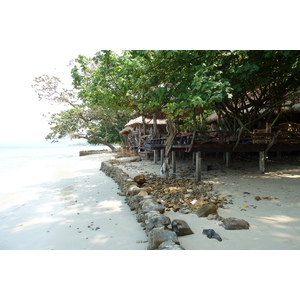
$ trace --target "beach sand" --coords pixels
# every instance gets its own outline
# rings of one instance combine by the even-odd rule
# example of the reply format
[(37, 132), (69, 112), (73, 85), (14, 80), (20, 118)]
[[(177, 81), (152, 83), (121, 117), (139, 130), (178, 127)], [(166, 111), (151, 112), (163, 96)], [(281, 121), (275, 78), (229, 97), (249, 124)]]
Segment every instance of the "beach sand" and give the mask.
[(81, 157), (73, 157), (53, 160), (44, 165), (33, 164), (30, 169), (24, 169), (14, 174), (14, 181), (9, 177), (1, 179), (1, 183), (0, 230), (0, 249), (15, 250), (125, 250), (143, 250), (147, 248), (147, 238), (145, 233), (136, 221), (135, 213), (131, 211), (124, 201), (124, 197), (118, 195), (118, 186), (114, 181), (99, 170), (102, 160), (108, 160), (112, 154), (97, 154)]
[[(221, 222), (216, 220), (207, 220), (207, 218), (200, 218), (194, 213), (184, 214), (167, 210), (164, 214), (172, 220), (179, 219), (185, 220), (195, 234), (179, 237), (180, 244), (187, 250), (300, 250), (300, 157), (294, 154), (288, 158), (271, 159), (267, 162), (265, 174), (258, 174), (258, 158), (254, 157), (242, 158), (238, 156), (232, 160), (227, 169), (222, 160), (210, 158), (211, 169), (202, 173), (202, 181), (213, 183), (213, 193), (229, 200), (234, 204), (227, 204), (222, 208), (218, 208), (218, 214), (224, 218), (232, 217), (246, 220), (250, 225), (250, 230), (226, 230), (220, 226)], [(150, 160), (144, 160), (140, 162), (127, 163), (119, 166), (132, 177), (141, 174), (159, 174), (160, 165)], [(188, 160), (177, 162), (176, 178), (183, 176), (188, 172), (193, 175), (194, 165)], [(221, 242), (215, 239), (210, 239), (202, 233), (203, 229), (214, 229), (222, 238)], [(260, 197), (259, 201), (255, 200), (256, 195)]]

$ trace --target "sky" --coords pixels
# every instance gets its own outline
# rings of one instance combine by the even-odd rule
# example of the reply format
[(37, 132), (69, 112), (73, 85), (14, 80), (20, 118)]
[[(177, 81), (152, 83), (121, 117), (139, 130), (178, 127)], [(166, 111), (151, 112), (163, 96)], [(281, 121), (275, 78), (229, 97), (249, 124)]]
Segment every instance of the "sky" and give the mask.
[[(280, 48), (285, 49), (293, 28), (298, 28), (296, 10), (279, 6), (264, 6), (263, 1), (258, 1), (260, 9), (255, 8), (256, 0), (252, 1), (253, 7), (248, 7), (246, 15), (239, 1), (215, 1), (209, 4), (199, 1), (154, 1), (149, 2), (133, 1), (65, 0), (37, 0), (0, 1), (0, 30), (1, 36), (0, 57), (1, 61), (0, 66), (0, 144), (29, 143), (42, 141), (49, 131), (49, 127), (42, 114), (50, 110), (48, 102), (39, 102), (37, 96), (31, 86), (34, 78), (43, 74), (59, 76), (65, 82), (70, 81), (70, 70), (67, 66), (70, 60), (75, 58), (80, 54), (91, 56), (100, 50), (108, 49), (119, 51), (129, 49), (205, 49), (228, 48), (243, 49), (247, 47), (265, 49), (266, 35), (270, 41), (277, 41)], [(230, 3), (238, 12), (226, 13), (225, 9)], [(273, 11), (269, 20), (264, 11)], [(278, 13), (282, 14), (278, 23), (274, 17)], [(285, 10), (288, 10), (289, 18), (284, 20)], [(285, 32), (283, 24), (286, 24), (289, 30)], [(245, 44), (241, 43), (243, 36)]]

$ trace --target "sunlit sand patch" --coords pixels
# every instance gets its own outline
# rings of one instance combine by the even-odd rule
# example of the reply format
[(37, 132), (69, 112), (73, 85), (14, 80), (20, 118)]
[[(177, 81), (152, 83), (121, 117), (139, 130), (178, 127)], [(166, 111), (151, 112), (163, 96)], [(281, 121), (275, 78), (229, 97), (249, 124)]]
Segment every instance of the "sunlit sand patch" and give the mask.
[(13, 230), (12, 228), (12, 233), (16, 233), (25, 230), (30, 230), (34, 228), (35, 227), (47, 224), (55, 223), (61, 221), (61, 218), (49, 217), (36, 217), (38, 218), (33, 218), (27, 221), (17, 225)]

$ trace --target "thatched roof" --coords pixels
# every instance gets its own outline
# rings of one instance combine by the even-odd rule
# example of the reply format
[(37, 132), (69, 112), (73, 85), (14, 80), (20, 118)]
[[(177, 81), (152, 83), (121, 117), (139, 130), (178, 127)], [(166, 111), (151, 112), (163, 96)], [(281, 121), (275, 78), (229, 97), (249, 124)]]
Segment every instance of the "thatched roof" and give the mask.
[(126, 127), (119, 132), (121, 135), (127, 135), (131, 132), (133, 132), (133, 129), (130, 127)]
[[(143, 124), (143, 117), (141, 116), (138, 117), (129, 121), (125, 126), (125, 127), (130, 126), (134, 126), (139, 124)], [(156, 121), (157, 125), (166, 125), (166, 119), (157, 119)], [(153, 125), (153, 119), (147, 118), (144, 119), (146, 125)]]

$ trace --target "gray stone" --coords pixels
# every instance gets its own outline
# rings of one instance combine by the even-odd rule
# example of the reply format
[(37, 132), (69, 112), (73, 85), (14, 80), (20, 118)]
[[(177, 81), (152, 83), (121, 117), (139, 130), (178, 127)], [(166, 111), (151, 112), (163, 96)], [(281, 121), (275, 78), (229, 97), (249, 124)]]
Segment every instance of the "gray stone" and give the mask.
[(248, 222), (242, 219), (239, 219), (231, 217), (223, 220), (223, 224), (220, 225), (225, 228), (227, 230), (236, 230), (249, 229), (250, 226)]
[(176, 244), (172, 241), (168, 240), (169, 241), (164, 242), (159, 245), (158, 250), (186, 250), (180, 245)]
[(164, 215), (163, 215), (159, 214), (161, 215), (155, 216), (147, 220), (146, 221), (146, 227), (148, 231), (153, 230), (151, 229), (156, 228), (163, 227), (164, 228), (168, 226), (171, 222), (170, 218)]
[(172, 221), (171, 225), (172, 229), (176, 234), (178, 236), (182, 236), (186, 235), (193, 234), (193, 232), (186, 222), (183, 220), (176, 219)]
[(159, 211), (162, 215), (165, 211), (165, 207), (161, 204), (152, 199), (146, 199), (142, 206), (142, 212), (145, 213), (152, 211)]
[(175, 232), (170, 230), (158, 228), (154, 228), (149, 232), (148, 241), (148, 250), (154, 250), (158, 249), (159, 245), (164, 242), (169, 241), (169, 240), (174, 242), (174, 243), (179, 245), (180, 244), (177, 236)]
[(136, 218), (138, 223), (141, 223), (145, 221), (145, 215), (143, 214), (138, 214)]
[(212, 229), (204, 229), (202, 233), (206, 235), (209, 239), (214, 238), (221, 242), (222, 240), (222, 239), (219, 234), (218, 234)]
[(125, 157), (114, 159), (117, 161), (122, 163), (131, 162), (141, 161), (141, 158), (138, 156), (134, 156), (132, 157)]
[(204, 204), (198, 209), (196, 214), (197, 214), (198, 217), (206, 217), (211, 214), (214, 215), (218, 214), (217, 213), (217, 208), (215, 204), (211, 203), (208, 203)]

